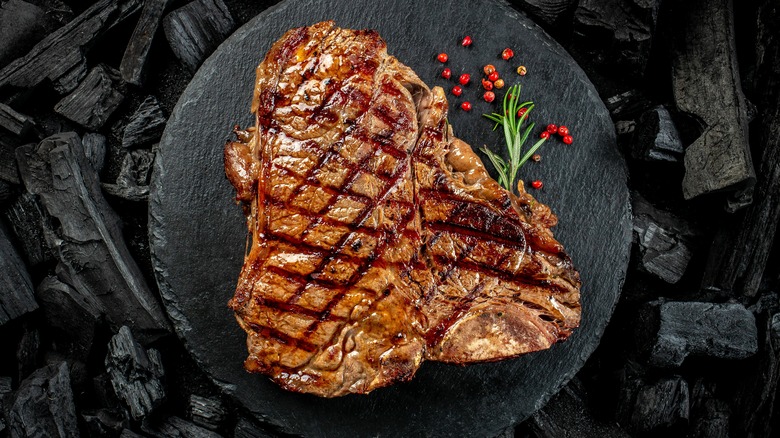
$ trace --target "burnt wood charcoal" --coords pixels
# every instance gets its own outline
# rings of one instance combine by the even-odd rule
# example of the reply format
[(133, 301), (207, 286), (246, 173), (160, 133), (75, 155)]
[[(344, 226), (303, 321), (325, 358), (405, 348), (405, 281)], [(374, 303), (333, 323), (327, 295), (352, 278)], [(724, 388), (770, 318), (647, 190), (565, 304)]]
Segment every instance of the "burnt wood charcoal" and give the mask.
[(273, 435), (270, 434), (257, 425), (254, 421), (242, 416), (240, 416), (234, 428), (234, 438), (273, 438)]
[(13, 193), (12, 186), (12, 185), (0, 179), (0, 201), (3, 201), (11, 197), (12, 193)]
[(679, 161), (684, 152), (682, 141), (678, 132), (668, 111), (664, 106), (660, 105), (644, 113), (639, 119), (631, 143), (631, 153), (633, 158), (650, 161), (668, 161), (675, 162)]
[(697, 233), (689, 224), (669, 213), (657, 209), (635, 191), (632, 195), (632, 204), (634, 215), (634, 223), (633, 228), (641, 255), (640, 265), (642, 269), (671, 284), (677, 283), (681, 279), (685, 272), (692, 256), (693, 239)]
[(115, 392), (133, 419), (139, 420), (145, 417), (160, 405), (165, 397), (165, 390), (162, 380), (164, 372), (160, 353), (154, 349), (144, 349), (134, 338), (128, 326), (123, 326), (115, 336), (110, 341), (105, 362)]
[(199, 66), (214, 49), (228, 36), (235, 26), (232, 16), (222, 0), (194, 0), (188, 4), (169, 13), (164, 19), (163, 25), (166, 37), (172, 50), (177, 57), (191, 72), (195, 72)]
[(730, 414), (729, 404), (718, 398), (715, 393), (714, 385), (709, 384), (702, 381), (697, 381), (694, 385), (691, 391), (691, 409), (690, 418), (691, 424), (690, 429), (692, 433), (688, 436), (706, 438), (728, 438), (731, 436), (729, 432)]
[(36, 5), (20, 0), (7, 0), (0, 8), (0, 67), (4, 66), (14, 59), (25, 54), (31, 47), (47, 34), (49, 29), (43, 24), (47, 23), (45, 10)]
[(121, 415), (108, 409), (100, 409), (96, 411), (82, 414), (81, 417), (89, 433), (89, 436), (96, 437), (117, 436), (127, 427), (129, 422)]
[(14, 152), (15, 148), (19, 146), (18, 139), (12, 139), (10, 134), (3, 133), (0, 129), (0, 180), (13, 184), (20, 184), (19, 174)]
[(10, 132), (18, 136), (24, 136), (34, 125), (34, 121), (30, 117), (16, 111), (9, 106), (2, 103), (0, 103), (0, 127), (4, 128)]
[(87, 69), (84, 51), (93, 45), (97, 39), (109, 29), (121, 22), (140, 8), (141, 0), (100, 0), (88, 8), (69, 23), (50, 34), (36, 45), (23, 57), (17, 59), (0, 70), (0, 93), (9, 88), (13, 90), (33, 88), (48, 80), (59, 94), (71, 93), (86, 75)]
[(118, 91), (116, 85), (119, 79), (117, 72), (108, 67), (100, 65), (91, 70), (87, 76), (72, 93), (65, 97), (55, 105), (54, 111), (88, 129), (95, 130), (100, 129), (124, 99), (124, 95)]
[(120, 65), (120, 70), (122, 78), (125, 82), (136, 85), (141, 86), (144, 81), (146, 72), (147, 60), (152, 43), (161, 21), (165, 10), (172, 0), (145, 0), (140, 17), (126, 49)]
[(70, 350), (79, 358), (86, 358), (91, 349), (97, 325), (101, 315), (106, 312), (95, 297), (83, 294), (53, 276), (47, 276), (36, 289), (36, 296), (44, 312), (49, 326), (54, 329), (52, 336), (58, 340), (64, 339), (70, 346)]
[(660, 0), (580, 0), (574, 15), (574, 45), (593, 57), (593, 62), (619, 74), (641, 76), (645, 70), (653, 41)]
[(129, 148), (148, 145), (157, 142), (160, 138), (165, 127), (167, 119), (158, 100), (153, 96), (148, 96), (140, 105), (130, 119), (125, 128), (122, 140), (122, 147)]
[(120, 197), (130, 201), (144, 201), (148, 199), (149, 191), (149, 182), (151, 169), (154, 159), (154, 152), (142, 149), (132, 151), (126, 154), (123, 160), (120, 171), (115, 184), (102, 183), (102, 187), (109, 195)]
[(106, 152), (106, 138), (102, 134), (96, 133), (88, 133), (83, 136), (82, 141), (83, 148), (86, 156), (89, 160), (96, 172), (99, 173), (103, 168), (105, 162)]
[(536, 438), (564, 438), (578, 436), (585, 437), (626, 438), (630, 436), (616, 424), (600, 421), (593, 416), (580, 393), (576, 380), (571, 382), (549, 401), (545, 407), (535, 413), (529, 420), (530, 429)]
[(658, 311), (659, 328), (654, 338), (649, 360), (652, 365), (660, 367), (679, 367), (689, 355), (704, 356), (725, 359), (743, 359), (754, 355), (758, 348), (757, 329), (754, 315), (740, 304), (734, 303), (717, 304), (704, 302), (668, 302), (659, 301), (649, 304)]
[(38, 308), (34, 295), (32, 282), (23, 261), (11, 242), (4, 226), (0, 222), (0, 326)]
[(52, 260), (54, 256), (44, 236), (44, 222), (48, 222), (48, 218), (44, 212), (37, 197), (30, 193), (24, 192), (12, 200), (3, 211), (3, 215), (10, 226), (10, 230), (15, 236), (20, 245), (21, 252), (29, 266), (33, 267)]
[(608, 98), (604, 102), (614, 121), (634, 118), (652, 107), (651, 101), (639, 91), (634, 89), (626, 91)]
[(17, 155), (23, 180), (28, 191), (39, 196), (47, 214), (59, 225), (45, 235), (59, 262), (58, 275), (62, 281), (79, 290), (82, 294), (95, 297), (103, 306), (109, 323), (116, 328), (131, 324), (144, 341), (156, 338), (170, 328), (160, 305), (146, 283), (140, 269), (129, 253), (120, 228), (121, 222), (101, 193), (97, 175), (84, 153), (80, 139), (75, 133), (61, 133), (46, 139), (36, 146), (30, 145), (17, 149)]
[(143, 432), (155, 438), (221, 438), (221, 435), (209, 430), (198, 426), (179, 417), (171, 416), (160, 422), (151, 423), (146, 421), (142, 426)]
[(515, 0), (510, 2), (529, 14), (529, 15), (547, 25), (554, 25), (562, 15), (568, 12), (576, 4), (576, 0)]
[(673, 37), (672, 78), (674, 99), (678, 110), (692, 115), (700, 121), (702, 133), (686, 150), (684, 160), (686, 171), (682, 185), (685, 199), (716, 192), (741, 190), (754, 184), (755, 176), (748, 143), (747, 109), (739, 78), (734, 37), (732, 0), (696, 0), (675, 4), (671, 26)]
[(19, 381), (25, 378), (38, 368), (39, 364), (39, 360), (42, 354), (41, 347), (41, 339), (39, 329), (28, 321), (24, 321), (22, 325), (22, 333), (17, 346), (16, 353), (17, 376)]
[(52, 364), (37, 370), (22, 382), (14, 397), (8, 416), (11, 436), (26, 437), (41, 436), (65, 438), (80, 436), (77, 421), (68, 365), (65, 361), (56, 364)]
[(226, 419), (227, 413), (223, 403), (217, 398), (212, 398), (200, 396), (194, 394), (190, 396), (190, 409), (192, 421), (197, 425), (207, 429), (216, 431), (220, 428)]
[(145, 438), (145, 437), (134, 432), (128, 429), (123, 429), (120, 435), (118, 436), (121, 438)]
[(0, 397), (4, 395), (9, 394), (12, 392), (12, 381), (13, 379), (9, 376), (0, 376)]
[(688, 384), (682, 377), (674, 376), (667, 378), (648, 379), (643, 377), (629, 375), (624, 377), (621, 392), (618, 403), (617, 417), (620, 424), (626, 425), (632, 432), (640, 434), (672, 428), (688, 420), (690, 413), (690, 401)]

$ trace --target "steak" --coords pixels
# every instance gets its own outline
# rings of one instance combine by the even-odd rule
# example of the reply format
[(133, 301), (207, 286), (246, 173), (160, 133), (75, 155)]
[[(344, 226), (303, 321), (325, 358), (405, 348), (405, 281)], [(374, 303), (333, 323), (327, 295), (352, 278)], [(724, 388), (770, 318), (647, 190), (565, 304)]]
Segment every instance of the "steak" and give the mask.
[(332, 21), (289, 30), (270, 50), (258, 67), (252, 106), (256, 124), (245, 130), (235, 129), (236, 139), (224, 145), (225, 170), (247, 217), (248, 233), (244, 262), (230, 306), (247, 335), (248, 354), (245, 369), (267, 375), (286, 389), (329, 397), (365, 392), (411, 378), (425, 359), (460, 364), (500, 360), (547, 348), (568, 337), (580, 322), (579, 277), (566, 253), (549, 230), (558, 220), (548, 207), (534, 200), (519, 184), (517, 197), (497, 185), (468, 144), (455, 137), (447, 120), (447, 101), (441, 87), (428, 88), (413, 71), (386, 52), (386, 44), (375, 31), (340, 29)]

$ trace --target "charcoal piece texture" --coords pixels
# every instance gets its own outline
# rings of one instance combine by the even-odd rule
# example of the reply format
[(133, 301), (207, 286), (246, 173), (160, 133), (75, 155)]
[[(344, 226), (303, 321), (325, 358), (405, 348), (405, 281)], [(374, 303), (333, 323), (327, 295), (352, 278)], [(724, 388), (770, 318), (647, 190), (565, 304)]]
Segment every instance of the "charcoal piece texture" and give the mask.
[(39, 365), (39, 360), (42, 354), (41, 347), (41, 336), (38, 327), (29, 321), (25, 321), (22, 325), (22, 334), (17, 345), (16, 352), (16, 356), (17, 376), (19, 380), (24, 379), (37, 369)]
[(27, 89), (36, 87), (46, 81), (51, 82), (55, 90), (60, 94), (70, 93), (86, 75), (87, 69), (84, 52), (105, 32), (138, 10), (142, 0), (100, 0), (88, 8), (69, 23), (50, 34), (36, 45), (24, 56), (15, 60), (0, 70), (0, 93), (7, 89)]
[(131, 325), (142, 340), (151, 340), (168, 330), (167, 320), (158, 302), (146, 283), (140, 270), (128, 251), (120, 227), (122, 223), (101, 194), (97, 174), (84, 154), (80, 138), (74, 133), (63, 133), (49, 137), (36, 146), (31, 145), (17, 149), (17, 155), (23, 180), (28, 191), (39, 196), (47, 214), (57, 221), (59, 225), (44, 235), (59, 262), (58, 273), (60, 279), (85, 295), (95, 297), (101, 304), (111, 326), (117, 328), (123, 325)]
[(218, 430), (222, 425), (226, 419), (228, 414), (222, 402), (217, 398), (212, 398), (200, 396), (194, 394), (190, 396), (190, 409), (192, 421), (197, 425), (212, 430)]
[(642, 269), (671, 284), (677, 283), (683, 276), (692, 257), (693, 238), (696, 234), (689, 224), (671, 214), (655, 208), (639, 194), (635, 192), (632, 195), (632, 205), (634, 212), (634, 231), (641, 255), (640, 265)]
[(162, 381), (164, 374), (161, 355), (156, 349), (144, 349), (134, 338), (128, 326), (123, 326), (115, 336), (110, 341), (105, 362), (115, 392), (133, 419), (139, 420), (145, 417), (161, 404), (165, 397), (165, 389)]
[(699, 381), (693, 387), (691, 391), (690, 436), (696, 437), (717, 438), (728, 438), (733, 435), (729, 434), (730, 412), (728, 403), (718, 398), (712, 385)]
[(65, 361), (60, 363), (49, 365), (36, 371), (23, 381), (16, 393), (8, 415), (11, 436), (26, 437), (42, 436), (63, 438), (80, 437), (79, 432), (68, 365)]
[(660, 1), (656, 0), (580, 0), (574, 15), (574, 45), (594, 57), (592, 61), (621, 74), (640, 76), (644, 73), (648, 61), (653, 40)]
[(195, 72), (199, 66), (230, 33), (234, 28), (235, 24), (228, 9), (222, 0), (195, 0), (190, 3), (168, 14), (164, 19), (163, 25), (166, 37), (172, 50), (177, 57), (191, 72)]
[(69, 343), (72, 352), (81, 358), (86, 358), (91, 349), (95, 334), (96, 327), (104, 310), (102, 306), (94, 296), (83, 294), (53, 276), (49, 276), (44, 279), (36, 289), (36, 296), (44, 312), (47, 322), (54, 330), (53, 336), (57, 339), (63, 339)]
[(0, 396), (11, 393), (12, 391), (12, 378), (9, 376), (0, 376)]
[(243, 416), (240, 416), (234, 428), (234, 438), (272, 438), (274, 436), (265, 431), (253, 421)]
[(32, 282), (23, 261), (9, 239), (8, 232), (0, 222), (0, 326), (38, 308), (34, 295)]
[(65, 97), (55, 105), (54, 110), (58, 113), (88, 129), (96, 130), (103, 126), (110, 116), (124, 100), (124, 95), (117, 90), (118, 72), (108, 67), (100, 65), (92, 69), (87, 76), (72, 93)]
[(45, 262), (53, 260), (53, 254), (44, 236), (45, 222), (49, 221), (37, 197), (31, 193), (25, 192), (14, 198), (6, 207), (2, 214), (10, 226), (10, 230), (15, 236), (20, 245), (21, 252), (29, 266), (33, 267)]
[(154, 160), (154, 152), (147, 150), (141, 149), (132, 151), (126, 154), (123, 160), (120, 171), (115, 184), (105, 183), (101, 185), (106, 193), (132, 201), (143, 201), (148, 199), (150, 171)]
[(635, 118), (652, 107), (651, 101), (638, 90), (633, 89), (612, 96), (606, 99), (605, 104), (611, 115), (614, 121), (630, 118)]
[(120, 70), (122, 78), (125, 82), (139, 86), (143, 84), (145, 77), (148, 56), (152, 43), (161, 21), (165, 10), (172, 0), (145, 0), (140, 17), (126, 49), (120, 65)]
[(96, 411), (82, 414), (81, 416), (90, 436), (96, 437), (119, 436), (123, 429), (127, 428), (129, 422), (124, 416), (112, 411), (108, 409), (100, 409)]
[(681, 377), (675, 376), (669, 378), (647, 379), (641, 377), (631, 376), (624, 380), (619, 399), (617, 417), (620, 423), (626, 425), (634, 433), (647, 433), (669, 428), (688, 420), (690, 413), (690, 396), (687, 382)]
[(11, 137), (16, 137), (9, 134), (4, 133), (0, 131), (0, 180), (2, 180), (12, 184), (20, 184), (18, 169), (14, 153), (15, 148), (19, 146), (19, 140)]
[(0, 103), (0, 127), (4, 128), (10, 132), (18, 136), (25, 135), (34, 125), (34, 121), (30, 117), (16, 111), (9, 106), (2, 103)]
[(755, 354), (758, 348), (757, 330), (755, 316), (739, 303), (716, 304), (703, 302), (656, 302), (651, 305), (658, 308), (659, 316), (659, 329), (655, 336), (650, 355), (650, 364), (661, 367), (679, 367), (689, 355), (704, 356), (725, 359), (744, 359)]
[(122, 147), (129, 148), (148, 145), (159, 141), (166, 124), (166, 117), (158, 100), (153, 96), (148, 96), (140, 105), (130, 119), (125, 128), (122, 140)]
[(196, 425), (179, 417), (171, 416), (158, 423), (143, 423), (142, 430), (151, 436), (157, 438), (221, 438), (221, 435), (209, 430)]
[(83, 148), (86, 156), (89, 160), (96, 172), (99, 173), (103, 168), (105, 162), (106, 152), (106, 138), (102, 134), (96, 133), (88, 133), (83, 136), (82, 141)]
[(25, 54), (31, 47), (47, 34), (46, 17), (46, 12), (37, 5), (20, 0), (7, 0), (0, 8), (0, 69), (14, 59)]
[(637, 127), (632, 138), (631, 151), (633, 158), (649, 161), (667, 161), (676, 162), (680, 160), (684, 153), (683, 144), (678, 131), (667, 109), (663, 106), (658, 106), (642, 114), (637, 123)]
[(755, 174), (748, 144), (746, 103), (741, 86), (734, 39), (733, 8), (731, 0), (698, 0), (675, 4), (671, 26), (673, 36), (672, 77), (674, 99), (678, 110), (692, 115), (701, 122), (702, 134), (686, 149), (684, 160), (686, 171), (682, 184), (684, 198), (690, 199), (700, 195), (721, 191), (741, 190), (754, 184)]

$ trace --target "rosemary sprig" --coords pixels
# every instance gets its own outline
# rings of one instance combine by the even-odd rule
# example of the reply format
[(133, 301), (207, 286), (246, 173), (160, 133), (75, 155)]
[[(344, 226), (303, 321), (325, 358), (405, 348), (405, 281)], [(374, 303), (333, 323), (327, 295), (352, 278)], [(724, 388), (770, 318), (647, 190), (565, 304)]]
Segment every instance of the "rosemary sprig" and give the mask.
[[(485, 146), (481, 149), (487, 156), (499, 174), (498, 182), (506, 189), (513, 192), (518, 171), (522, 166), (547, 139), (541, 138), (523, 154), (523, 146), (536, 124), (529, 122), (525, 127), (528, 117), (535, 105), (530, 101), (520, 103), (520, 84), (516, 84), (509, 88), (504, 96), (502, 104), (503, 114), (495, 113), (482, 115), (490, 120), (495, 122), (494, 131), (500, 124), (503, 128), (508, 154), (508, 161), (504, 160), (501, 156), (491, 151)], [(522, 108), (526, 109), (522, 116), (518, 117), (518, 111)]]

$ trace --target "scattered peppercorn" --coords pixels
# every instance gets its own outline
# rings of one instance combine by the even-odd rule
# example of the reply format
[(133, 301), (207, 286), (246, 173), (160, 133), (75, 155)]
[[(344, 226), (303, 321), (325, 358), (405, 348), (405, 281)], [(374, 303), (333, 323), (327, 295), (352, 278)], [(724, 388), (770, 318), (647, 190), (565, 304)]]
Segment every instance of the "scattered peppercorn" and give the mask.
[(550, 135), (549, 132), (545, 131), (544, 131), (540, 133), (540, 138), (544, 139), (548, 139)]
[(453, 95), (458, 96), (460, 96), (462, 93), (462, 87), (461, 87), (457, 85), (453, 87), (451, 91)]
[(451, 69), (447, 68), (444, 68), (441, 74), (441, 76), (445, 79), (450, 79), (451, 77)]
[(538, 180), (536, 180), (532, 182), (531, 185), (534, 189), (540, 189), (544, 186), (543, 185), (542, 181)]
[(481, 82), (483, 88), (488, 91), (492, 90), (494, 86), (494, 83), (488, 80), (484, 79), (482, 79)]
[(465, 111), (469, 111), (472, 109), (472, 105), (470, 102), (466, 101), (464, 101), (461, 105), (461, 109)]
[(471, 37), (467, 35), (467, 36), (464, 37), (461, 43), (462, 46), (465, 47), (469, 47), (472, 43), (473, 42)]
[(520, 118), (526, 113), (527, 109), (526, 107), (522, 107), (524, 108), (520, 108), (517, 112), (517, 117)]
[(503, 79), (497, 79), (497, 80), (493, 82), (495, 88), (500, 89), (504, 87), (504, 83), (505, 84)]
[(445, 53), (440, 53), (437, 57), (438, 61), (442, 63), (446, 63), (448, 60), (448, 55)]
[(495, 100), (495, 94), (491, 91), (487, 91), (483, 94), (483, 98), (486, 102), (491, 103)]
[(459, 78), (459, 80), (460, 84), (465, 85), (467, 85), (470, 81), (470, 76), (471, 75), (463, 73)]
[(521, 65), (517, 69), (517, 74), (521, 76), (525, 76), (527, 72), (527, 68), (526, 67)]
[(568, 135), (569, 135), (569, 131), (567, 127), (563, 125), (562, 125), (558, 127), (558, 135), (564, 137)]
[(534, 154), (531, 156), (531, 160), (535, 162), (540, 162), (541, 160), (541, 155), (539, 154)]
[(572, 144), (573, 142), (573, 138), (571, 135), (567, 135), (563, 137), (563, 142), (568, 145)]
[(513, 51), (509, 48), (507, 48), (503, 50), (501, 55), (502, 59), (507, 60), (511, 59), (514, 55)]
[(546, 131), (551, 134), (556, 134), (558, 130), (558, 127), (554, 124), (550, 124), (546, 126)]
[(494, 82), (499, 79), (499, 74), (496, 70), (488, 75), (488, 78), (489, 80)]
[(490, 64), (483, 66), (483, 70), (485, 74), (485, 75), (489, 75), (496, 71), (495, 67), (491, 64)]

